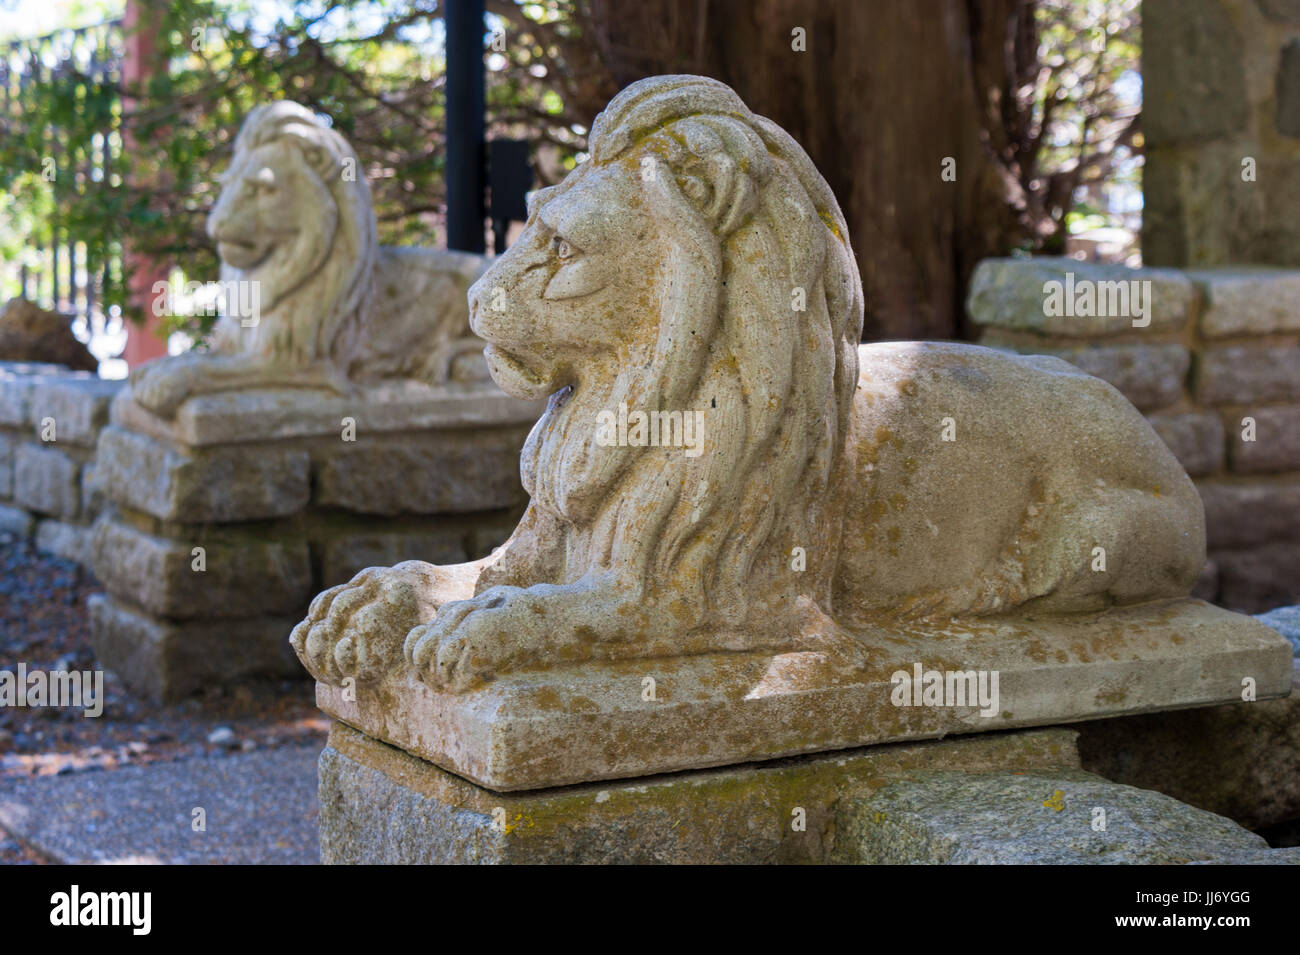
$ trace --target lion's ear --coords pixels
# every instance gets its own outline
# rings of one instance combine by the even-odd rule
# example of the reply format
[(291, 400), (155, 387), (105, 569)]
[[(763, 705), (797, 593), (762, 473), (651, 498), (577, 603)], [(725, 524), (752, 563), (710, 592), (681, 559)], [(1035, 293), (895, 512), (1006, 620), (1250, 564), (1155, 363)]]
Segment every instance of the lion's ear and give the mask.
[(752, 136), (748, 138), (710, 120), (697, 119), (680, 122), (673, 129), (678, 138), (666, 137), (655, 143), (659, 152), (671, 167), (681, 192), (720, 238), (725, 238), (747, 221), (757, 208), (759, 191), (752, 175), (768, 170), (766, 156), (756, 154)]
[(560, 189), (557, 185), (530, 191), (526, 195), (526, 213), (529, 221), (532, 221), (537, 211), (549, 201)]

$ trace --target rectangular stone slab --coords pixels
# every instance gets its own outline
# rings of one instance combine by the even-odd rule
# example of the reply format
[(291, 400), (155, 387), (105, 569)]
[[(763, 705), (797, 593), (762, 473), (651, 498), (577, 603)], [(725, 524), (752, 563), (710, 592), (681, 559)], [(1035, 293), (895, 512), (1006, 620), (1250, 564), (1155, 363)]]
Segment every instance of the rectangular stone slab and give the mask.
[(163, 419), (135, 403), (126, 389), (112, 402), (111, 419), (113, 424), (169, 442), (195, 447), (339, 434), (342, 418), (351, 418), (359, 432), (386, 433), (533, 424), (545, 409), (545, 401), (524, 401), (510, 397), (490, 382), (439, 386), (405, 380), (371, 385), (348, 397), (318, 390), (289, 388), (228, 391), (193, 396), (180, 407), (174, 420)]
[[(317, 703), (329, 715), (492, 790), (513, 791), (740, 763), (884, 743), (1070, 722), (1122, 715), (1241, 701), (1244, 680), (1251, 679), (1257, 700), (1287, 695), (1291, 678), (1291, 645), (1276, 632), (1253, 619), (1186, 598), (1047, 621), (1010, 620), (954, 622), (948, 629), (874, 630), (863, 633), (867, 663), (857, 665), (821, 652), (713, 654), (679, 658), (589, 663), (551, 670), (509, 674), (474, 692), (459, 695), (433, 691), (401, 667), (379, 683), (347, 689), (317, 683)], [(917, 663), (926, 671), (998, 671), (1000, 700), (997, 713), (981, 717), (977, 706), (897, 706), (892, 702), (895, 671), (912, 674)]]
[(1079, 773), (1073, 730), (1053, 728), (851, 750), (830, 754), (615, 782), (506, 794), (487, 790), (336, 722), (318, 764), (321, 862), (327, 864), (819, 864), (852, 861), (860, 847), (840, 837), (845, 822), (862, 816), (856, 804), (882, 787), (919, 773)]

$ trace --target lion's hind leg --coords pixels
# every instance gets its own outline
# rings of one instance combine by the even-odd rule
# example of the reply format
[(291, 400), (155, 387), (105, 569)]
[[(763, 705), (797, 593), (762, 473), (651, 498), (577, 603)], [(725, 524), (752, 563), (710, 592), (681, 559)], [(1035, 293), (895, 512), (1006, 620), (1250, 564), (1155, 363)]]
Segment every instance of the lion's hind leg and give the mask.
[(1040, 535), (1024, 552), (1025, 609), (1061, 613), (1097, 611), (1108, 606), (1186, 595), (1194, 584), (1204, 559), (1203, 540), (1188, 528), (1182, 501), (1160, 498), (1157, 491), (1128, 487), (1106, 487), (1100, 484), (1086, 499), (1054, 511), (1043, 524)]

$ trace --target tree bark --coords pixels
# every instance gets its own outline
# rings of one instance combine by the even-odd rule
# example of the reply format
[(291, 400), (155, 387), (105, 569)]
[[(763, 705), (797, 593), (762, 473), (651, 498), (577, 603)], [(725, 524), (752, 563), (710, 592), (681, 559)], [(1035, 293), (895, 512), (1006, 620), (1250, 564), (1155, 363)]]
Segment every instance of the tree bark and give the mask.
[[(998, 128), (1009, 109), (1017, 71), (1023, 71), (1025, 14), (1033, 11), (1029, 0), (590, 0), (591, 29), (615, 88), (656, 73), (695, 72), (729, 83), (754, 111), (782, 125), (805, 148), (837, 195), (848, 222), (866, 293), (865, 339), (966, 337), (963, 295), (974, 264), (986, 256), (1006, 254), (1026, 238), (1011, 202), (1011, 187), (999, 155)], [(945, 158), (955, 160), (956, 181), (944, 181), (941, 174)], [(792, 48), (794, 29), (804, 29), (806, 51)], [(584, 104), (593, 116), (602, 103)]]

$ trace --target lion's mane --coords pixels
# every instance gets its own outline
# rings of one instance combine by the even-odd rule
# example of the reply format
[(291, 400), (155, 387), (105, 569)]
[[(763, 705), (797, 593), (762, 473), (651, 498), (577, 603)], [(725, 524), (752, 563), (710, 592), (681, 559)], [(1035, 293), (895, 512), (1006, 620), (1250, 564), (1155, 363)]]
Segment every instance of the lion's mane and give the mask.
[[(326, 360), (345, 373), (360, 348), (374, 298), (373, 289), (378, 240), (369, 186), (353, 149), (343, 136), (323, 125), (310, 111), (293, 102), (281, 101), (257, 107), (248, 114), (234, 143), (232, 170), (248, 152), (281, 140), (296, 148), (334, 205), (330, 234), (300, 234), (291, 259), (271, 264), (276, 272), (263, 281), (272, 288), (273, 301), (265, 302), (257, 327), (242, 329), (237, 318), (224, 322), (217, 332), (216, 349), (227, 353), (253, 352), (298, 366)], [(257, 278), (264, 265), (245, 272), (222, 262), (222, 281)]]
[[(658, 323), (651, 352), (617, 366), (612, 380), (583, 382), (579, 387), (601, 389), (600, 407), (703, 411), (707, 440), (704, 453), (694, 459), (673, 448), (598, 446), (590, 421), (565, 416), (556, 400), (530, 436), (523, 460), (525, 483), (537, 503), (575, 529), (566, 540), (567, 577), (610, 563), (637, 574), (647, 594), (665, 594), (708, 612), (697, 626), (739, 628), (807, 593), (828, 611), (839, 515), (828, 493), (837, 478), (858, 375), (857, 354), (863, 311), (861, 283), (851, 255), (846, 223), (833, 194), (801, 147), (775, 124), (752, 113), (728, 86), (702, 77), (660, 77), (630, 85), (611, 102), (592, 127), (589, 166), (624, 163), (633, 176), (647, 155), (666, 166), (705, 224), (699, 236), (670, 236), (669, 264), (659, 280), (655, 315), (629, 300), (631, 320)], [(807, 549), (807, 572), (777, 576), (792, 582), (783, 593), (748, 593), (751, 571), (761, 562), (784, 561), (794, 546)], [(575, 176), (539, 196), (539, 203), (552, 202), (579, 179)]]

